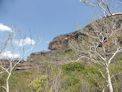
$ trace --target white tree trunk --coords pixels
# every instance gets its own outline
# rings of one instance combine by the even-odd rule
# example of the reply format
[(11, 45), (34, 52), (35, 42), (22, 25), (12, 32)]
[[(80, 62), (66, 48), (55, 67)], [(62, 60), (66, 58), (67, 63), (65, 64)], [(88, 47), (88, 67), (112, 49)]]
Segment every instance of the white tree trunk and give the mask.
[(107, 80), (108, 84), (109, 92), (113, 92), (113, 89), (112, 82), (110, 74), (109, 67), (107, 65), (106, 70), (107, 76)]
[(10, 71), (6, 80), (6, 92), (7, 92), (11, 91), (9, 89), (9, 80), (11, 76), (11, 71)]
[(7, 79), (6, 84), (6, 92), (9, 92), (9, 83)]

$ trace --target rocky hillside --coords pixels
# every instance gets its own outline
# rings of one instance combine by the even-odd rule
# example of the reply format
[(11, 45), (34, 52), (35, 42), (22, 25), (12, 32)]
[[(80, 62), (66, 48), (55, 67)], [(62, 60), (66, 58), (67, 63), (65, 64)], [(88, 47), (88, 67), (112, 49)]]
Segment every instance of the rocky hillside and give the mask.
[[(87, 45), (87, 43), (92, 43), (93, 39), (98, 45), (99, 41), (95, 39), (97, 38), (102, 39), (103, 34), (106, 39), (108, 35), (108, 34), (114, 30), (113, 35), (114, 33), (114, 35), (110, 37), (116, 36), (117, 36), (119, 42), (122, 43), (122, 14), (120, 13), (117, 14), (114, 14), (110, 16), (104, 17), (95, 21), (92, 22), (84, 27), (85, 28), (80, 29), (77, 31), (70, 33), (62, 35), (60, 35), (54, 38), (49, 44), (48, 49), (51, 51), (43, 52), (33, 53), (28, 57), (28, 61), (51, 61), (55, 62), (59, 61), (60, 62), (69, 61), (69, 60), (74, 58), (75, 57), (72, 52), (70, 48), (72, 44), (73, 45), (78, 45), (80, 42), (80, 45), (84, 45), (85, 48)], [(107, 42), (107, 44), (111, 45), (112, 40), (111, 42), (110, 38), (109, 38)], [(72, 41), (76, 43), (71, 44)], [(98, 34), (102, 36), (98, 37)]]
[[(96, 31), (98, 32), (102, 32), (104, 30), (107, 32), (109, 32), (114, 29), (115, 30), (117, 30), (122, 28), (122, 14), (120, 13), (116, 14), (111, 15), (113, 16), (108, 16), (101, 19), (99, 19), (87, 25), (82, 29), (79, 29), (79, 31), (74, 32), (67, 34), (61, 35), (56, 37), (49, 43), (49, 47), (47, 47), (51, 50), (56, 50), (61, 49), (68, 48), (70, 41), (74, 40), (75, 41), (81, 40), (82, 39), (87, 36), (89, 37), (94, 36), (96, 36)], [(116, 33), (119, 35), (122, 36), (121, 33), (122, 35), (122, 32), (120, 32), (121, 30), (118, 32), (120, 33)], [(86, 40), (85, 38), (84, 40)]]

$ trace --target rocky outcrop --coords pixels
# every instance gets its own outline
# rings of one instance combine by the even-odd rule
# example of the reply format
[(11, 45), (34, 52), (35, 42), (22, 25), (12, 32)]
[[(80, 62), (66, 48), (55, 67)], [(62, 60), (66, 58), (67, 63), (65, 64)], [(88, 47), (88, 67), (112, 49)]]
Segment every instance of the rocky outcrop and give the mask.
[(68, 34), (61, 35), (54, 38), (49, 44), (49, 45), (48, 49), (53, 50), (63, 49), (68, 48), (69, 44), (69, 43), (71, 40), (78, 41), (79, 39), (79, 37), (84, 36), (85, 36), (85, 34), (78, 31), (75, 31), (77, 32), (73, 32)]
[(51, 53), (51, 51), (40, 51), (42, 52), (31, 53), (30, 56), (41, 55), (42, 56), (46, 56), (46, 55)]
[[(0, 66), (6, 68), (7, 69), (8, 67), (8, 70), (11, 66), (12, 64), (12, 67), (17, 63), (19, 64), (15, 65), (17, 66), (13, 69), (16, 70), (27, 70), (34, 69), (38, 67), (36, 64), (32, 63), (22, 60), (21, 61), (17, 60), (10, 61), (5, 59), (1, 59), (0, 62)], [(20, 62), (21, 63), (19, 63), (17, 62)]]

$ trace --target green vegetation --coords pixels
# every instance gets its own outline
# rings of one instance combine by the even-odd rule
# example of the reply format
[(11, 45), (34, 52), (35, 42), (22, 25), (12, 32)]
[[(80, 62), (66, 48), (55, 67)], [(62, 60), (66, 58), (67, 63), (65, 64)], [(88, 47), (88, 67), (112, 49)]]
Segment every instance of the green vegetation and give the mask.
[[(100, 67), (98, 65), (94, 64), (88, 64), (78, 63), (74, 62), (76, 63), (72, 63), (61, 65), (57, 65), (46, 63), (46, 65), (42, 68), (46, 68), (44, 70), (40, 70), (22, 71), (14, 71), (11, 78), (10, 79), (10, 86), (11, 92), (57, 92), (55, 91), (62, 92), (100, 92), (102, 91), (102, 89), (106, 83), (101, 73), (102, 72), (99, 72)], [(118, 61), (120, 62), (111, 65), (111, 70), (113, 73), (119, 71), (117, 72), (122, 71), (121, 64), (122, 66), (122, 59)], [(121, 76), (115, 76), (117, 77), (113, 78), (113, 81), (117, 81), (114, 83), (114, 87), (116, 91), (117, 92), (119, 92), (120, 88), (119, 87), (121, 86), (119, 80)], [(5, 74), (4, 76), (0, 76), (0, 85), (4, 84)], [(0, 91), (0, 92), (4, 92), (4, 90), (1, 86)]]

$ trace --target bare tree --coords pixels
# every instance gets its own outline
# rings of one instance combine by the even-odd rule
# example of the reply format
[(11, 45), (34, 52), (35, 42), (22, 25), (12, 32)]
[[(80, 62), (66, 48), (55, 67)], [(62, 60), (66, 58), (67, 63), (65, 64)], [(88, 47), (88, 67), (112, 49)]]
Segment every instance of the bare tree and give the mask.
[[(111, 71), (110, 68), (111, 64), (113, 64), (115, 62), (114, 59), (116, 56), (116, 55), (120, 53), (121, 55), (122, 49), (122, 30), (122, 20), (121, 22), (122, 15), (120, 14), (121, 15), (116, 15), (109, 17), (103, 18), (103, 20), (99, 20), (94, 22), (89, 25), (88, 25), (82, 30), (81, 28), (81, 32), (84, 33), (85, 36), (83, 37), (84, 36), (79, 37), (80, 41), (76, 43), (75, 41), (71, 41), (71, 47), (78, 53), (79, 57), (76, 61), (78, 61), (84, 58), (85, 58), (90, 61), (101, 66), (103, 70), (101, 71), (100, 69), (99, 71), (104, 79), (105, 79), (107, 85), (103, 87), (103, 91), (101, 92), (104, 92), (105, 88), (108, 88), (109, 90), (109, 92), (113, 92), (112, 76), (113, 76)], [(120, 72), (116, 74), (121, 74), (121, 72)], [(85, 40), (83, 39), (84, 37), (85, 39)], [(77, 44), (79, 45), (74, 45)]]
[(91, 6), (98, 7), (101, 9), (105, 16), (113, 15), (112, 14), (110, 7), (110, 4), (111, 0), (80, 0), (80, 2), (84, 3)]
[[(25, 45), (25, 41), (24, 40), (25, 36), (24, 38), (20, 40), (16, 40), (16, 32), (12, 32), (5, 36), (6, 39), (4, 41), (3, 38), (0, 42), (1, 43), (0, 54), (0, 62), (1, 74), (5, 73), (6, 74), (5, 83), (2, 87), (6, 92), (10, 92), (10, 85), (9, 81), (11, 76), (12, 78), (12, 74), (16, 66), (21, 62), (23, 62), (26, 56), (34, 47), (35, 46), (30, 46), (30, 48), (28, 48), (28, 49), (23, 46), (17, 46), (17, 44), (20, 45)], [(17, 55), (14, 55), (14, 51), (15, 52), (18, 51), (18, 53), (21, 52), (21, 56)], [(10, 50), (8, 53), (6, 52), (9, 48)], [(12, 55), (13, 53), (13, 57)]]

